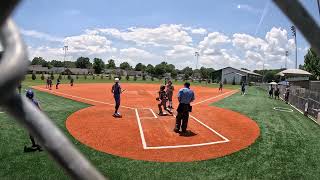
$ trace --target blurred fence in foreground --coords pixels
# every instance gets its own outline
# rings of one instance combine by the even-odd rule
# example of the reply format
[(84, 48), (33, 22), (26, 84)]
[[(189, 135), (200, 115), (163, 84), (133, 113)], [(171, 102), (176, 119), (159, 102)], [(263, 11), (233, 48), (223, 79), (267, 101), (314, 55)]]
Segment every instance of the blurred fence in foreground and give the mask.
[[(320, 104), (320, 92), (310, 90), (296, 86), (290, 86), (289, 89), (289, 103), (295, 107), (303, 112), (305, 112), (306, 105), (307, 103), (307, 111), (308, 115), (315, 119), (314, 120), (319, 118)], [(278, 85), (278, 86), (280, 90), (280, 98), (285, 99), (286, 86), (284, 85)], [(265, 90), (266, 90), (266, 96), (268, 93), (270, 88), (270, 84), (257, 84), (257, 86)], [(320, 125), (320, 121), (316, 121), (319, 123)]]

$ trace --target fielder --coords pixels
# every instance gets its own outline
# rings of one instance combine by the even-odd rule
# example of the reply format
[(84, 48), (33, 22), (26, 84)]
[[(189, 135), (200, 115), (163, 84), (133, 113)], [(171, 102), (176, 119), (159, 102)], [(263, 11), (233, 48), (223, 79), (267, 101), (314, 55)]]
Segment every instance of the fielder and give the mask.
[[(37, 151), (42, 151), (42, 149), (40, 145), (35, 142), (35, 140), (31, 134), (29, 136), (32, 143), (32, 146), (30, 147), (26, 147), (25, 145), (24, 150), (24, 152), (31, 152), (35, 151), (39, 150)], [(26, 95), (26, 96), (33, 104), (39, 108), (39, 110), (41, 110), (40, 107), (39, 103), (34, 99), (34, 94), (32, 90), (31, 89), (27, 90)]]
[(115, 102), (115, 111), (113, 115), (113, 116), (117, 118), (121, 118), (122, 117), (118, 111), (120, 106), (120, 98), (121, 94), (123, 91), (122, 92), (121, 87), (119, 83), (119, 78), (115, 78), (115, 83), (112, 87), (112, 88), (111, 92), (113, 93)]
[(171, 109), (173, 109), (172, 99), (173, 95), (174, 87), (172, 84), (172, 82), (173, 81), (169, 80), (167, 85), (166, 88), (166, 93), (169, 103), (169, 107), (168, 105), (169, 109), (173, 110)]
[(60, 80), (61, 79), (57, 78), (56, 89), (58, 89), (60, 84)]
[(159, 96), (159, 97), (155, 99), (159, 101), (160, 101), (158, 105), (159, 111), (159, 115), (162, 116), (166, 115), (165, 113), (164, 115), (162, 108), (163, 106), (163, 109), (167, 111), (168, 113), (172, 114), (172, 113), (169, 109), (168, 110), (166, 106), (167, 100), (167, 95), (165, 90), (165, 86), (163, 85), (160, 86)]

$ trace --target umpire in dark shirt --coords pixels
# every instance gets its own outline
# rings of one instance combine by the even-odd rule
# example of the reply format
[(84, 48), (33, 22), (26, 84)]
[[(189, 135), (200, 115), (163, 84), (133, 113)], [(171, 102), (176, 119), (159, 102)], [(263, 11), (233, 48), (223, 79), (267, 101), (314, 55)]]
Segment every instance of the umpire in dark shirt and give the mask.
[(180, 127), (181, 129), (181, 133), (184, 134), (186, 133), (188, 123), (189, 115), (189, 111), (190, 113), (192, 108), (190, 105), (191, 102), (194, 101), (195, 97), (194, 98), (194, 93), (190, 88), (190, 83), (186, 82), (184, 85), (184, 88), (180, 89), (178, 93), (178, 97), (179, 103), (177, 110), (178, 113), (176, 117), (176, 125), (173, 132), (180, 133)]

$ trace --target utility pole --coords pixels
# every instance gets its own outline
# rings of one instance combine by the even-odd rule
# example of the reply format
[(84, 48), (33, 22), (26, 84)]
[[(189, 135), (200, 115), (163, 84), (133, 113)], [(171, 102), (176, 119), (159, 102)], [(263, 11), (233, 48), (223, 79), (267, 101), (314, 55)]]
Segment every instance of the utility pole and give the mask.
[(196, 69), (198, 69), (198, 61), (200, 54), (200, 53), (196, 51), (195, 53), (196, 59), (197, 57), (196, 65)]
[(63, 73), (65, 73), (65, 64), (66, 54), (68, 50), (68, 46), (64, 46), (63, 48), (64, 54), (63, 67)]
[(291, 26), (292, 36), (294, 36), (295, 44), (295, 61), (296, 59), (295, 64), (295, 69), (297, 69), (297, 43), (296, 34), (296, 30), (295, 26)]
[(286, 55), (285, 64), (285, 69), (287, 69), (287, 61), (289, 53), (289, 51), (285, 51), (285, 57)]

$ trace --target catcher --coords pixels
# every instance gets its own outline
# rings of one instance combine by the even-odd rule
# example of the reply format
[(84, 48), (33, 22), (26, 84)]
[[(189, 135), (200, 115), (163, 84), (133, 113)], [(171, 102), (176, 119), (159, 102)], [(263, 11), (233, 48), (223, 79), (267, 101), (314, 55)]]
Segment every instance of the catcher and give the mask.
[(163, 109), (167, 111), (169, 114), (173, 114), (172, 113), (169, 109), (168, 110), (166, 106), (167, 100), (167, 95), (165, 90), (165, 86), (163, 85), (160, 86), (159, 97), (156, 98), (156, 100), (160, 101), (158, 105), (159, 111), (159, 115), (162, 116), (167, 115), (163, 113), (162, 107), (163, 105)]

